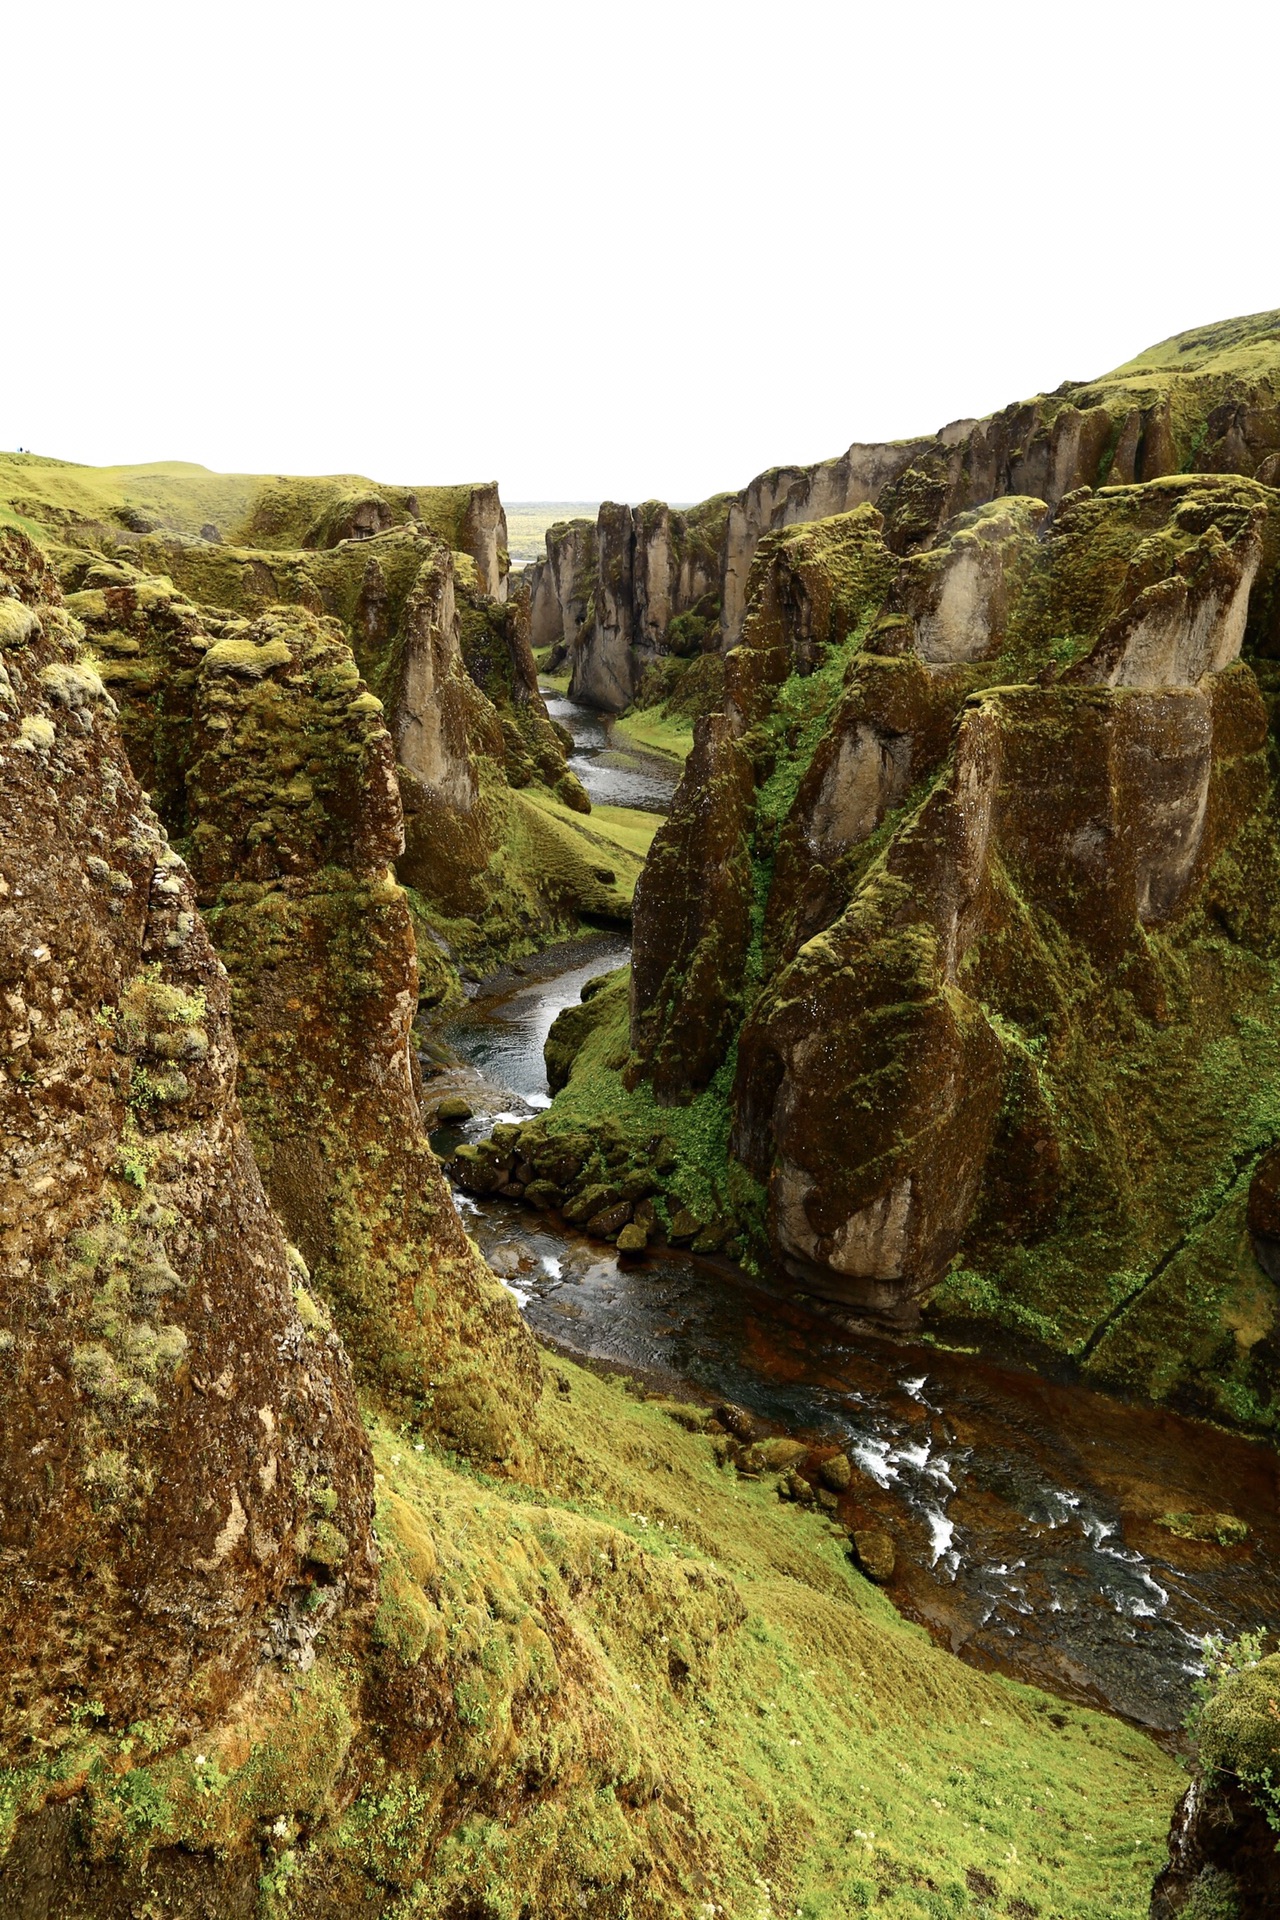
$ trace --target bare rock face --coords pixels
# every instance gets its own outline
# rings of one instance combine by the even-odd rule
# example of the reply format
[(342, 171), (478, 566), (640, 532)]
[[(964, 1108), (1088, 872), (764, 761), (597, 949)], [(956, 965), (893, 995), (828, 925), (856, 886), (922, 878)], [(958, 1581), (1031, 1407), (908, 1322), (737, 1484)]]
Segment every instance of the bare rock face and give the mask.
[(1140, 547), (1131, 560), (1122, 593), (1123, 609), (1109, 621), (1092, 652), (1074, 671), (1072, 678), (1106, 686), (1151, 687), (1196, 684), (1205, 674), (1218, 672), (1238, 657), (1244, 637), (1252, 590), (1263, 555), (1262, 535), (1267, 515), (1264, 503), (1256, 501), (1244, 527), (1228, 528), (1229, 539), (1213, 516), (1213, 507), (1198, 499), (1174, 506), (1174, 527), (1197, 536), (1177, 554), (1175, 570), (1147, 583), (1147, 574), (1164, 566), (1164, 554)]
[[(665, 653), (698, 652), (704, 634), (714, 646), (719, 608), (719, 546), (723, 540), (724, 512), (720, 502), (684, 515), (655, 500), (634, 508), (607, 501), (601, 506), (596, 525), (580, 521), (548, 533), (548, 561), (535, 580), (535, 606), (540, 608), (538, 633), (550, 632), (556, 622), (548, 615), (553, 595), (562, 610), (563, 650), (571, 669), (570, 692), (573, 698), (605, 711), (620, 712), (630, 704), (648, 666)], [(689, 633), (689, 615), (703, 606)]]
[(460, 527), (459, 538), (461, 549), (475, 560), (481, 592), (501, 601), (506, 599), (509, 568), (507, 521), (500, 497), (498, 485), (494, 482), (472, 487)]
[[(843, 456), (811, 467), (781, 467), (758, 477), (730, 502), (725, 540), (723, 594), (722, 645), (732, 647), (739, 637), (750, 597), (750, 574), (756, 550), (765, 534), (800, 523), (822, 520), (877, 501), (885, 488), (932, 445), (923, 440), (879, 445), (854, 444)], [(950, 442), (966, 423), (960, 423), (940, 436)]]
[(128, 767), (116, 729), (114, 704), (85, 654), (41, 558), (17, 535), (0, 544), (0, 935), (4, 1017), (0, 1197), (0, 1448), (4, 1486), (0, 1538), (4, 1752), (11, 1763), (78, 1704), (93, 1700), (109, 1726), (173, 1716), (190, 1727), (213, 1719), (267, 1657), (305, 1658), (308, 1597), (326, 1599), (316, 1624), (345, 1596), (362, 1596), (371, 1584), (371, 1474), (345, 1359), (300, 1286), (259, 1180), (236, 1100), (229, 982), (196, 915), (193, 885)]
[(455, 584), (451, 558), (441, 550), (421, 571), (406, 602), (385, 676), (389, 724), (394, 742), (406, 827), (401, 870), (406, 880), (448, 910), (465, 912), (475, 904), (476, 887), (492, 849), (489, 827), (479, 808), (478, 754), (487, 750), (500, 763), (503, 747), (497, 721), (467, 675), (460, 652)]
[(546, 560), (537, 564), (531, 588), (530, 638), (533, 648), (552, 647), (554, 667), (574, 656), (584, 629), (594, 620), (597, 571), (595, 527), (587, 519), (553, 525), (546, 534)]
[(911, 650), (931, 668), (983, 660), (1000, 651), (1006, 637), (1010, 615), (1047, 509), (1041, 501), (1014, 497), (968, 517), (957, 530), (903, 564), (885, 607), (888, 619), (897, 614), (909, 622)]

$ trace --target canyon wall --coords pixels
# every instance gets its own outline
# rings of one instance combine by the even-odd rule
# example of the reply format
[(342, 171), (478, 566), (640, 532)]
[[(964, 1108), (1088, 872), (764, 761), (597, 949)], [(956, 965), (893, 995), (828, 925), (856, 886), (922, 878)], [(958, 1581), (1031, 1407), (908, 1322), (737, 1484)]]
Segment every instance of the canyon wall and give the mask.
[[(1039, 498), (1052, 508), (1078, 487), (1143, 482), (1182, 471), (1239, 473), (1273, 485), (1280, 476), (1280, 390), (1268, 344), (1276, 330), (1275, 315), (1261, 315), (1181, 335), (1096, 381), (1072, 383), (978, 421), (956, 421), (930, 437), (881, 445), (853, 445), (842, 457), (812, 466), (771, 469), (741, 490), (680, 514), (655, 502), (631, 511), (607, 502), (593, 532), (585, 521), (557, 531), (556, 550), (532, 570), (535, 647), (556, 647), (555, 663), (570, 665), (572, 697), (608, 711), (621, 711), (639, 691), (646, 667), (660, 654), (733, 647), (741, 637), (752, 559), (764, 534), (876, 503), (884, 515), (886, 544), (903, 555), (928, 544), (952, 517), (1006, 494)], [(682, 544), (696, 528), (698, 565), (682, 566)]]
[(0, 1607), (4, 1701), (0, 1743), (5, 1766), (25, 1763), (77, 1703), (114, 1722), (180, 1720), (195, 1731), (222, 1713), (268, 1656), (301, 1662), (334, 1610), (373, 1591), (372, 1477), (347, 1360), (325, 1334), (259, 1181), (236, 1094), (231, 986), (195, 910), (196, 885), (132, 773), (116, 732), (113, 702), (84, 652), (47, 564), (20, 535), (0, 534), (0, 904), (6, 1021), (0, 1115), (5, 1147), (0, 1207), (0, 1361), (6, 1377), (0, 1426)]
[[(222, 622), (250, 623), (284, 606), (338, 622), (371, 695), (385, 703), (404, 815), (405, 845), (395, 859), (398, 876), (410, 890), (424, 999), (459, 998), (459, 969), (484, 970), (559, 933), (575, 932), (583, 919), (625, 924), (639, 856), (615, 847), (586, 821), (590, 802), (567, 762), (565, 740), (547, 718), (520, 609), (484, 593), (471, 560), (411, 518), (361, 538), (308, 548), (244, 549), (161, 530), (94, 548), (55, 546), (53, 557), (101, 648), (106, 677), (157, 708), (158, 738), (177, 738), (154, 697), (157, 681), (145, 633), (176, 597)], [(123, 625), (106, 590), (114, 583), (131, 586), (135, 609)]]
[(197, 901), (232, 981), (232, 1011), (241, 1057), (240, 1094), (271, 1201), (335, 1316), (349, 1352), (383, 1399), (479, 1453), (502, 1459), (520, 1448), (521, 1396), (491, 1395), (485, 1372), (520, 1378), (523, 1349), (512, 1311), (470, 1250), (424, 1136), (411, 1031), (420, 986), (410, 906), (394, 870), (407, 851), (400, 783), (463, 812), (475, 785), (465, 726), (467, 703), (486, 704), (457, 659), (456, 628), (439, 618), (449, 570), (437, 556), (411, 593), (389, 693), (391, 727), (362, 679), (340, 626), (328, 617), (283, 605), (249, 622), (190, 603), (168, 583), (104, 561), (91, 568), (67, 605), (88, 631), (94, 660), (122, 708), (121, 725), (136, 772), (148, 780), (161, 816), (188, 851)]
[[(902, 1622), (834, 1546), (829, 1521), (755, 1480), (725, 1481), (719, 1423), (537, 1352), (465, 1239), (417, 1123), (406, 1025), (415, 985), (405, 903), (387, 872), (400, 832), (392, 733), (331, 618), (289, 605), (247, 619), (196, 605), (166, 582), (100, 559), (66, 605), (42, 555), (0, 533), (0, 961), (3, 995), (0, 1160), (0, 1906), (30, 1919), (315, 1920), (477, 1910), (614, 1920), (699, 1920), (710, 1903), (755, 1914), (766, 1872), (781, 1909), (845, 1883), (849, 1806), (877, 1808), (885, 1874), (956, 1875), (951, 1835), (931, 1839), (928, 1812), (961, 1763), (978, 1778), (965, 1861), (1038, 1907), (1050, 1891), (1019, 1802), (996, 1840), (978, 1822), (988, 1748), (1126, 1838), (1121, 1867), (1065, 1834), (1051, 1872), (1102, 1911), (1119, 1885), (1129, 1911), (1145, 1867), (1127, 1841), (1135, 1806), (1146, 1833), (1172, 1797), (1168, 1763), (1133, 1730), (1077, 1710), (1069, 1733), (1039, 1728), (1032, 1695), (963, 1666)], [(448, 737), (418, 758), (433, 782), (456, 772)], [(914, 1771), (881, 1799), (907, 1723)], [(440, 693), (456, 669), (443, 655), (430, 663)], [(796, 1788), (801, 1729), (814, 1758)]]
[(997, 1328), (1032, 1352), (1069, 1355), (1098, 1379), (1247, 1423), (1268, 1423), (1280, 1389), (1276, 1286), (1256, 1257), (1275, 1265), (1280, 959), (1269, 708), (1276, 684), (1280, 496), (1258, 481), (1211, 473), (1074, 491), (1057, 502), (1012, 495), (955, 516), (928, 547), (899, 554), (876, 506), (766, 535), (757, 552), (741, 642), (726, 655), (724, 703), (706, 719), (636, 894), (629, 1032), (592, 1039), (580, 1088), (574, 1067), (544, 1126), (550, 1138), (610, 1104), (673, 1141), (653, 1231), (691, 1218), (702, 1242), (766, 1260), (804, 1292), (889, 1323)]

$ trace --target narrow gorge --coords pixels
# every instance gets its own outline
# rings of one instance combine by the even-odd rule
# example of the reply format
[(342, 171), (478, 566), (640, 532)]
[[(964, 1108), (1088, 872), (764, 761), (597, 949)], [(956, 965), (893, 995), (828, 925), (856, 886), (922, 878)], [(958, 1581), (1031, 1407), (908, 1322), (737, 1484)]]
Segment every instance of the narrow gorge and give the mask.
[(25, 1920), (856, 1920), (1264, 1920), (1280, 1914), (1280, 1472), (1280, 837), (1280, 313), (1179, 334), (1105, 377), (681, 506), (653, 500), (547, 525), (543, 557), (512, 569), (499, 487), (220, 474), (180, 463), (100, 469), (28, 453), (0, 454), (0, 1377), (0, 1593), (3, 1597), (0, 1908)]

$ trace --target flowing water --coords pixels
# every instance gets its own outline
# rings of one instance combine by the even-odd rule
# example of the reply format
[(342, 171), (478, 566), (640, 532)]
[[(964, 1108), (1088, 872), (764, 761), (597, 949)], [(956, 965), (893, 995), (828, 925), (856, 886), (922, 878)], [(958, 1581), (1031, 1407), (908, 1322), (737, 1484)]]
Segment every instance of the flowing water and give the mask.
[(613, 717), (580, 705), (549, 688), (541, 688), (549, 716), (570, 730), (575, 744), (567, 762), (585, 788), (593, 804), (614, 805), (666, 813), (681, 769), (674, 760), (633, 746), (617, 734)]
[[(1160, 1410), (1145, 1408), (922, 1341), (850, 1330), (784, 1289), (748, 1283), (728, 1262), (660, 1249), (634, 1267), (555, 1220), (502, 1200), (455, 1196), (470, 1230), (540, 1336), (577, 1357), (642, 1375), (661, 1388), (708, 1400), (730, 1398), (776, 1429), (843, 1445), (859, 1468), (839, 1516), (849, 1524), (885, 1527), (897, 1543), (893, 1600), (961, 1656), (1170, 1733), (1186, 1713), (1203, 1635), (1274, 1623), (1280, 1610), (1280, 1466), (1272, 1449)], [(626, 959), (625, 940), (603, 936), (558, 948), (489, 984), (442, 1036), (464, 1067), (447, 1078), (468, 1093), (478, 1118), (434, 1136), (439, 1152), (484, 1133), (497, 1117), (524, 1118), (548, 1103), (541, 1047), (557, 1011), (577, 1000), (584, 981)], [(1160, 1519), (1183, 1513), (1233, 1515), (1249, 1532), (1233, 1544), (1179, 1538)]]

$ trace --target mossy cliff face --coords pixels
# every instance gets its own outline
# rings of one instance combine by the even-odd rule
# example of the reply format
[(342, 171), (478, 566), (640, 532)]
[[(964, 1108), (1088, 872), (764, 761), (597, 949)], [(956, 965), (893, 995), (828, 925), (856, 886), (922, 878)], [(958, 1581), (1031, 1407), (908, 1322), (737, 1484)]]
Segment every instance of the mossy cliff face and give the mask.
[(705, 1088), (725, 1054), (742, 1002), (753, 925), (754, 879), (749, 845), (758, 772), (756, 753), (766, 751), (757, 724), (773, 689), (825, 650), (831, 635), (855, 621), (868, 591), (882, 590), (892, 570), (884, 555), (875, 514), (864, 511), (788, 541), (762, 569), (749, 646), (730, 656), (723, 712), (699, 725), (695, 747), (668, 820), (659, 831), (637, 891), (632, 983), (633, 1037), (661, 1098)]
[[(742, 644), (727, 656), (724, 711), (708, 723), (638, 892), (630, 1044), (616, 1098), (652, 1131), (646, 1099), (689, 1106), (707, 1140), (731, 1128), (710, 1209), (753, 1232), (752, 1181), (767, 1189), (768, 1252), (807, 1289), (891, 1319), (995, 1320), (1034, 1346), (1074, 1356), (1101, 1378), (1248, 1422), (1271, 1422), (1276, 1379), (1274, 1286), (1254, 1260), (1245, 1218), (1250, 1179), (1277, 1133), (1277, 876), (1266, 706), (1241, 646), (1270, 674), (1280, 510), (1275, 493), (1255, 482), (1209, 476), (1079, 492), (1059, 504), (1005, 499), (961, 517), (927, 551), (897, 560), (874, 508), (770, 537), (760, 548)], [(547, 1126), (580, 1124), (594, 1096), (572, 1076)]]
[(307, 1664), (315, 1630), (343, 1601), (372, 1591), (372, 1481), (346, 1359), (304, 1293), (262, 1189), (236, 1101), (229, 983), (196, 913), (192, 881), (138, 787), (115, 732), (113, 703), (80, 644), (51, 575), (29, 543), (0, 535), (0, 951), (4, 972), (3, 1176), (0, 1185), (0, 1454), (4, 1516), (0, 1544), (4, 1760), (40, 1760), (59, 1722), (78, 1713), (119, 1732), (140, 1719), (196, 1730), (216, 1719), (267, 1657)]
[[(406, 832), (396, 871), (412, 892), (424, 1000), (433, 1003), (459, 996), (458, 967), (482, 971), (579, 927), (583, 918), (624, 924), (630, 918), (630, 888), (640, 864), (572, 817), (590, 812), (589, 800), (565, 760), (565, 743), (546, 715), (521, 611), (481, 592), (470, 560), (412, 524), (312, 552), (249, 552), (156, 534), (130, 548), (137, 560), (167, 571), (143, 574), (115, 549), (111, 558), (83, 552), (58, 556), (62, 571), (121, 683), (150, 678), (151, 706), (157, 723), (165, 706), (146, 636), (185, 621), (218, 633), (234, 618), (252, 619), (285, 604), (339, 620), (368, 685), (383, 700), (396, 747)], [(127, 610), (116, 588), (134, 593)]]
[(551, 669), (569, 668), (571, 697), (604, 711), (621, 712), (635, 698), (647, 669), (665, 655), (689, 656), (717, 645), (721, 559), (727, 511), (727, 500), (720, 496), (683, 513), (654, 500), (634, 508), (606, 501), (595, 523), (576, 521), (551, 527), (546, 536), (547, 557), (527, 570), (531, 646), (548, 649)]
[[(505, 912), (525, 932), (537, 916), (512, 905), (508, 895), (521, 870), (503, 872), (512, 824), (511, 789), (540, 785), (574, 813), (591, 810), (578, 780), (565, 766), (564, 746), (546, 716), (528, 646), (514, 613), (489, 600), (458, 596), (450, 557), (441, 551), (431, 568), (424, 567), (403, 609), (396, 637), (378, 671), (396, 741), (400, 783), (406, 813), (406, 845), (399, 869), (405, 881), (449, 919), (467, 918), (488, 929), (491, 943), (501, 951), (500, 921)], [(563, 901), (548, 897), (544, 896), (549, 932), (562, 926)], [(535, 865), (528, 878), (535, 896), (542, 878)]]
[(594, 531), (583, 521), (548, 534), (548, 559), (533, 570), (534, 646), (552, 645), (571, 664), (573, 697), (615, 713), (635, 699), (647, 668), (659, 655), (733, 647), (740, 639), (751, 595), (751, 570), (759, 543), (768, 534), (875, 503), (884, 515), (886, 544), (899, 556), (918, 551), (953, 517), (1005, 496), (1038, 498), (1052, 508), (1078, 487), (1141, 482), (1185, 472), (1234, 473), (1274, 485), (1280, 477), (1280, 315), (1268, 312), (1179, 335), (1108, 375), (1015, 404), (986, 419), (957, 421), (924, 439), (850, 447), (843, 456), (813, 466), (772, 468), (734, 495), (721, 495), (681, 514), (655, 501), (633, 510), (606, 503)]
[(1280, 1808), (1280, 1656), (1274, 1655), (1224, 1679), (1203, 1712), (1198, 1729), (1198, 1764), (1196, 1776), (1176, 1809), (1170, 1835), (1170, 1859), (1155, 1882), (1150, 1920), (1196, 1920), (1196, 1916), (1225, 1916), (1230, 1920), (1276, 1920), (1280, 1913), (1280, 1857), (1277, 1852)]
[[(383, 701), (399, 749), (407, 832), (398, 872), (412, 891), (424, 999), (431, 1005), (460, 997), (459, 971), (482, 972), (590, 922), (627, 923), (638, 860), (607, 828), (584, 829), (571, 817), (590, 813), (588, 797), (566, 763), (567, 740), (550, 724), (538, 686), (524, 607), (508, 607), (505, 518), (496, 486), (425, 489), (385, 488), (351, 478), (257, 481), (174, 465), (148, 470), (75, 468), (66, 463), (18, 456), (0, 460), (0, 521), (8, 481), (12, 512), (49, 550), (65, 588), (92, 596), (84, 608), (122, 681), (147, 674), (146, 629), (193, 619), (215, 632), (229, 619), (253, 620), (284, 604), (339, 620), (366, 683)], [(127, 584), (137, 596), (126, 622), (103, 592)], [(165, 699), (153, 684), (151, 704), (159, 715)]]
[[(0, 1583), (8, 1724), (0, 1764), (0, 1891), (6, 1911), (76, 1920), (131, 1920), (139, 1913), (287, 1920), (487, 1914), (705, 1920), (708, 1904), (751, 1920), (796, 1910), (917, 1920), (993, 1886), (1009, 1905), (1139, 1920), (1176, 1785), (1171, 1766), (1139, 1733), (958, 1664), (895, 1614), (821, 1516), (729, 1474), (697, 1411), (651, 1404), (571, 1366), (540, 1363), (467, 1249), (414, 1121), (406, 1040), (414, 967), (403, 899), (386, 872), (398, 835), (393, 744), (338, 627), (300, 608), (214, 623), (170, 594), (164, 618), (138, 619), (136, 580), (103, 585), (102, 628), (139, 648), (102, 649), (135, 744), (181, 793), (194, 878), (168, 846), (127, 765), (109, 698), (36, 554), (21, 550), (0, 600), (0, 918), (6, 1016), (1, 1368), (15, 1372), (0, 1412)], [(340, 1342), (264, 1198), (233, 1095), (232, 1020), (243, 1039), (242, 1085), (271, 1189), (307, 1244), (357, 1353), (361, 1419)], [(205, 936), (197, 894), (218, 934), (230, 981)]]
[[(98, 654), (125, 704), (124, 729), (140, 765), (166, 768), (159, 799), (188, 850), (199, 901), (233, 982), (233, 1010), (241, 1053), (240, 1091), (271, 1200), (330, 1303), (361, 1374), (393, 1405), (489, 1460), (517, 1454), (531, 1381), (527, 1346), (512, 1309), (467, 1243), (421, 1128), (410, 1028), (418, 1000), (418, 966), (409, 904), (393, 868), (405, 845), (395, 743), (336, 623), (298, 608), (279, 608), (253, 622), (210, 619), (159, 584), (128, 580), (75, 594), (70, 604), (91, 620)], [(417, 686), (434, 671), (429, 598), (419, 585), (407, 604), (405, 649), (388, 676), (403, 751), (441, 788), (467, 778), (465, 721), (448, 702), (483, 699), (459, 669), (445, 685)], [(429, 735), (416, 714), (439, 723)]]

